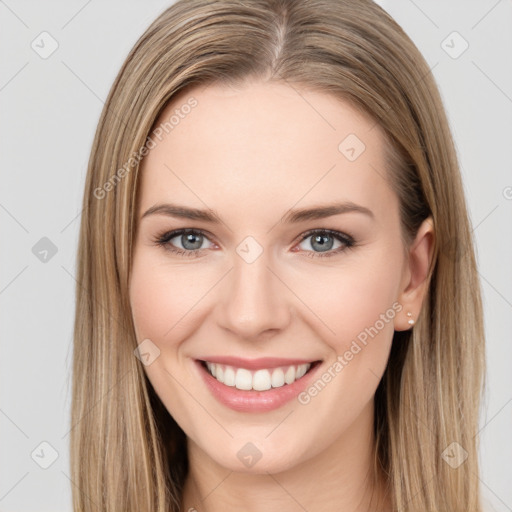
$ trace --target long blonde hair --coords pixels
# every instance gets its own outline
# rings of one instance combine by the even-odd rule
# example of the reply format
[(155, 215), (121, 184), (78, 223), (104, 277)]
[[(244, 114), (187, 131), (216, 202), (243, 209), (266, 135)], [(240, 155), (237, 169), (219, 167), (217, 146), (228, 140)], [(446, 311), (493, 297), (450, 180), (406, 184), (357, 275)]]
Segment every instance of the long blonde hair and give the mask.
[[(135, 222), (140, 158), (159, 114), (177, 93), (195, 85), (210, 83), (238, 85), (249, 79), (280, 81), (333, 95), (368, 113), (383, 129), (389, 141), (388, 175), (399, 199), (405, 244), (412, 239), (422, 221), (431, 214), (436, 234), (429, 289), (414, 330), (395, 333), (388, 365), (375, 396), (375, 470), (385, 473), (394, 509), (405, 512), (481, 511), (477, 445), (479, 408), (484, 380), (484, 338), (480, 292), (472, 238), (456, 155), (443, 105), (430, 69), (410, 39), (386, 12), (370, 0), (179, 0), (154, 21), (131, 51), (113, 85), (100, 118), (91, 153), (84, 194), (78, 257), (73, 366), (72, 428), (70, 440), (74, 511), (179, 511), (182, 488), (188, 471), (185, 436), (158, 399), (133, 351), (137, 345), (128, 295), (133, 243), (137, 227)], [(454, 455), (459, 459), (460, 465), (448, 463)]]

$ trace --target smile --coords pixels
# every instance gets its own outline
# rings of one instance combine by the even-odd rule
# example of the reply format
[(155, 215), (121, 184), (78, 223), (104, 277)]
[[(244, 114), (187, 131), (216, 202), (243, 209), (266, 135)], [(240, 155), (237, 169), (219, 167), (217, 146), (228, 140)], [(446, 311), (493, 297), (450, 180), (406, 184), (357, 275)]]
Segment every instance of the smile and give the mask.
[(265, 358), (258, 360), (242, 360), (231, 356), (214, 361), (210, 358), (196, 361), (204, 381), (211, 392), (220, 402), (232, 409), (245, 412), (263, 412), (280, 407), (298, 395), (308, 384), (321, 361), (317, 360), (308, 362)]
[(293, 365), (271, 369), (260, 369), (256, 371), (252, 371), (244, 368), (237, 368), (232, 366), (213, 363), (207, 361), (206, 365), (210, 373), (219, 382), (231, 387), (235, 387), (240, 390), (250, 390), (263, 391), (291, 384), (305, 375), (311, 366), (311, 363), (297, 365)]

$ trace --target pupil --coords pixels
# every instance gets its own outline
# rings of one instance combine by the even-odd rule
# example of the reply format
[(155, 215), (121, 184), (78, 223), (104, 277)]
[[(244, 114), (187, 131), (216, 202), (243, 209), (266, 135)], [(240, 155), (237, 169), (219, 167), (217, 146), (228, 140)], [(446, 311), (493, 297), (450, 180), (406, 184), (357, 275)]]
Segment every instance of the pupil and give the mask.
[[(194, 233), (190, 233), (188, 234), (182, 235), (182, 243), (184, 248), (192, 250), (199, 249), (201, 245), (202, 241), (202, 235), (192, 234)], [(188, 245), (191, 244), (192, 246)]]
[[(312, 247), (315, 248), (315, 244), (317, 243), (320, 245), (316, 248), (323, 252), (331, 249), (333, 244), (332, 236), (328, 235), (316, 235), (313, 239)], [(328, 239), (330, 239), (330, 243), (329, 244)]]

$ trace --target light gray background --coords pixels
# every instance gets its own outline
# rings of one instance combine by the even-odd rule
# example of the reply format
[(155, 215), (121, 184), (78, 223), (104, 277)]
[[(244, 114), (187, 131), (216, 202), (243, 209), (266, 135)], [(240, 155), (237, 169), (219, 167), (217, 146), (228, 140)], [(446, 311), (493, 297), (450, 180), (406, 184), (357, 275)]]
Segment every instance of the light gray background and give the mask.
[[(138, 1), (44, 1), (0, 0), (0, 107), (1, 151), (0, 224), (1, 228), (0, 309), (2, 332), (0, 366), (0, 511), (71, 511), (71, 486), (68, 465), (71, 348), (74, 308), (75, 258), (82, 194), (88, 156), (99, 114), (113, 80), (132, 45), (150, 23), (171, 2), (162, 0)], [(396, 18), (424, 54), (440, 87), (458, 149), (477, 247), (486, 318), (488, 369), (486, 400), (481, 422), (482, 489), (492, 511), (512, 511), (512, 347), (510, 335), (512, 328), (512, 0), (449, 1), (383, 0), (379, 3)], [(39, 260), (31, 249), (45, 236), (56, 246), (57, 254), (48, 253), (46, 263)], [(45, 60), (30, 46), (34, 40), (40, 53), (51, 49), (51, 40), (38, 37), (45, 30), (59, 43), (56, 51)], [(464, 39), (470, 47), (453, 59), (464, 47)]]

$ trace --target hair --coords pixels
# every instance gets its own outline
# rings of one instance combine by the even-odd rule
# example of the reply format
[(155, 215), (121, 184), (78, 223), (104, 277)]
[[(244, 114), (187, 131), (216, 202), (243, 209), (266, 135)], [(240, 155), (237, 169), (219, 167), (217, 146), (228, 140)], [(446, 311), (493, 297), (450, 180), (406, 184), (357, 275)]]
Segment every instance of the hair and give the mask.
[[(386, 172), (399, 201), (404, 244), (410, 242), (426, 217), (431, 217), (435, 238), (427, 290), (420, 314), (412, 330), (395, 332), (387, 367), (375, 393), (375, 455), (373, 471), (384, 473), (394, 509), (405, 512), (481, 511), (477, 443), (479, 411), (484, 382), (484, 337), (480, 285), (478, 281), (474, 247), (457, 158), (444, 108), (431, 70), (410, 38), (384, 10), (370, 0), (217, 0), (178, 0), (151, 24), (128, 55), (105, 102), (92, 146), (84, 193), (78, 252), (70, 449), (74, 511), (178, 511), (188, 467), (186, 437), (157, 396), (134, 353), (137, 343), (129, 299), (129, 286), (133, 244), (137, 230), (136, 215), (140, 161), (152, 130), (162, 111), (177, 93), (204, 84), (239, 86), (250, 80), (282, 83), (332, 95), (366, 113), (382, 130), (387, 142)], [(443, 450), (456, 441), (468, 454), (467, 460), (455, 469), (443, 460)]]

